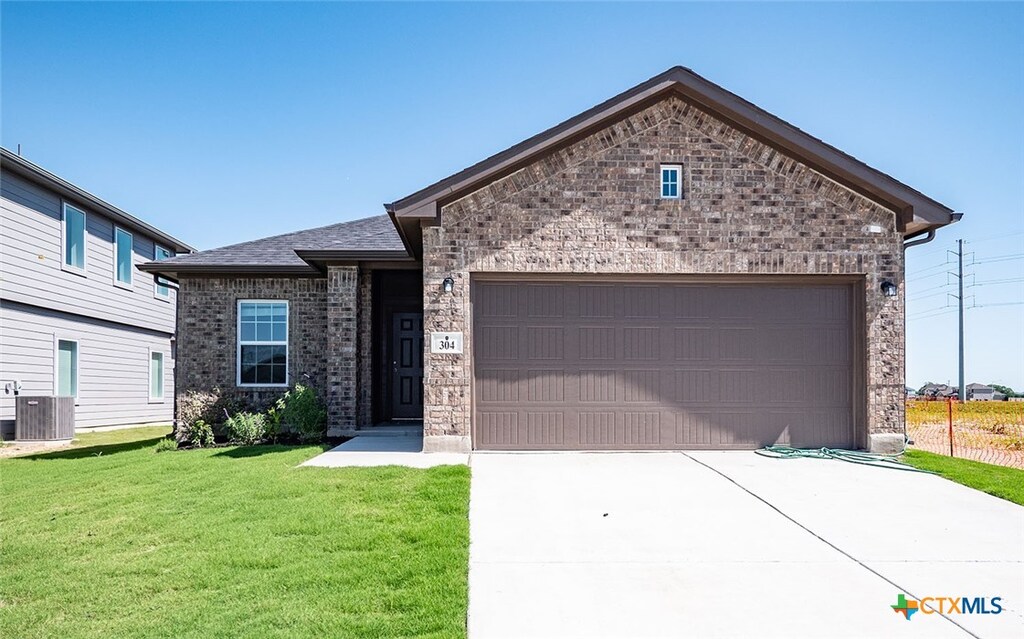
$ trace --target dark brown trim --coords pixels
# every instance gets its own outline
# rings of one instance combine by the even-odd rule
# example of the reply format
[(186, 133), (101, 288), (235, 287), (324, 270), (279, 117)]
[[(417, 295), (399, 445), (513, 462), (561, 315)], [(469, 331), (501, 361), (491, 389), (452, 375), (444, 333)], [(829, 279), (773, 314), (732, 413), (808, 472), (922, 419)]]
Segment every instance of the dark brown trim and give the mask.
[(402, 217), (429, 218), (435, 216), (438, 204), (460, 197), (549, 153), (586, 136), (670, 94), (674, 94), (762, 141), (799, 160), (830, 178), (894, 211), (902, 231), (913, 225), (912, 233), (930, 226), (941, 226), (950, 223), (951, 209), (790, 124), (683, 67), (675, 67), (615, 97), (487, 159), (385, 207), (397, 224)]
[(263, 265), (254, 264), (236, 265), (217, 264), (213, 265), (189, 264), (166, 264), (159, 262), (150, 262), (136, 266), (139, 270), (160, 275), (172, 279), (180, 279), (180, 275), (223, 275), (230, 274), (251, 276), (256, 275), (277, 276), (281, 275), (290, 276), (317, 276), (321, 273), (311, 266)]
[(853, 284), (864, 281), (864, 275), (800, 274), (704, 274), (698, 273), (662, 274), (586, 273), (535, 273), (513, 272), (474, 272), (469, 275), (471, 284), (476, 281), (496, 281), (519, 282), (528, 281), (557, 282), (570, 282), (589, 281), (638, 283), (636, 282), (698, 284), (708, 283), (721, 284), (824, 284), (828, 285)]
[(293, 252), (305, 261), (339, 262), (337, 261), (353, 262), (373, 260), (407, 262), (416, 261), (404, 250), (315, 250), (297, 249)]

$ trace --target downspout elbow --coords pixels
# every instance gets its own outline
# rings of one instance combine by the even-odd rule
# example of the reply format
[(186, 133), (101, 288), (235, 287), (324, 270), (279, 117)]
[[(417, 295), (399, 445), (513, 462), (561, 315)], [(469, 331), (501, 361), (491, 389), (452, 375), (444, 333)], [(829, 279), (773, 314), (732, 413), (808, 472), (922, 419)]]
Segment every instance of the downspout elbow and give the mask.
[(925, 237), (911, 240), (903, 243), (904, 250), (911, 247), (923, 244), (930, 242), (935, 239), (936, 233), (935, 229), (929, 229)]

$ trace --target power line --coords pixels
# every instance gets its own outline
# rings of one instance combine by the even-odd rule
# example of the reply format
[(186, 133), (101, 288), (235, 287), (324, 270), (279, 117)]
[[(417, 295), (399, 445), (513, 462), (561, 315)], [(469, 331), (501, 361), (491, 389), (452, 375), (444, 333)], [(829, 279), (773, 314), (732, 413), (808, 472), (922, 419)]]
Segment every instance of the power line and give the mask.
[(997, 256), (973, 262), (972, 264), (984, 264), (1017, 260), (1024, 259), (1024, 254), (1007, 254), (1009, 255)]
[(995, 285), (1011, 283), (1024, 282), (1024, 277), (1019, 277), (1015, 278), (1011, 278), (998, 280), (982, 280), (982, 281), (973, 283), (971, 286), (976, 286)]
[(977, 305), (976, 308), (1008, 306), (1024, 305), (1024, 301), (1015, 301), (1013, 302), (1002, 302)]
[(944, 315), (950, 314), (956, 311), (956, 308), (952, 307), (949, 307), (944, 310), (937, 312), (928, 313), (921, 315), (917, 315), (907, 318), (907, 321), (915, 321), (923, 319), (928, 319)]

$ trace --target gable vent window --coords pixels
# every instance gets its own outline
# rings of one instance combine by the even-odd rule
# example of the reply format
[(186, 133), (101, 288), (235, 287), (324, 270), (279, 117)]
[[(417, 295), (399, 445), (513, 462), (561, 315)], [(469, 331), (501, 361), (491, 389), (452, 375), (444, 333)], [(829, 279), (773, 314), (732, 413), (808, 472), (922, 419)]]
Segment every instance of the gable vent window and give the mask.
[(661, 197), (664, 199), (681, 199), (681, 181), (682, 167), (679, 165), (661, 165), (660, 169), (661, 181)]

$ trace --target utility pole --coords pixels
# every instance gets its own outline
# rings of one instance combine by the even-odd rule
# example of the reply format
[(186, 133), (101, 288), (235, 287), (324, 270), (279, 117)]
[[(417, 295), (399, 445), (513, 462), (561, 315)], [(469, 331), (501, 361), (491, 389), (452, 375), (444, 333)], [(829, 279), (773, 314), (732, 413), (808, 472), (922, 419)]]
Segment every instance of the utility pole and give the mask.
[(958, 247), (957, 251), (958, 261), (958, 308), (959, 330), (959, 389), (958, 398), (960, 402), (966, 401), (964, 367), (964, 284), (963, 261), (963, 240), (958, 238), (957, 243)]

